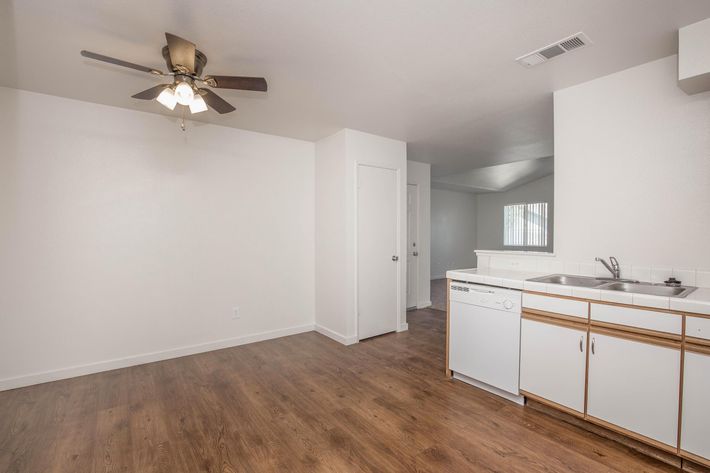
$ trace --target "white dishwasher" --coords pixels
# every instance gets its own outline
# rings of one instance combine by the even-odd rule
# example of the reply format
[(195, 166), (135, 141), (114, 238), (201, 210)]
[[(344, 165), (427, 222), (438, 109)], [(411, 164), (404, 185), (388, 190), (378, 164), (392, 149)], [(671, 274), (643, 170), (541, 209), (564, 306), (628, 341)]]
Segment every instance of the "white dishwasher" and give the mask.
[(452, 281), (450, 287), (449, 367), (456, 378), (520, 404), (524, 404), (524, 397), (519, 394), (520, 337), (521, 313), (521, 291), (456, 281)]

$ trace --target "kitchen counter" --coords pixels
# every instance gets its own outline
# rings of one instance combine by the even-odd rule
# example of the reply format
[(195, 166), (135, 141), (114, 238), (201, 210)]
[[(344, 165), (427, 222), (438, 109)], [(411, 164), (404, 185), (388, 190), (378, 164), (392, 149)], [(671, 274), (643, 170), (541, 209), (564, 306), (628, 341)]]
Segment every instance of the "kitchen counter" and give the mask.
[(589, 288), (551, 284), (528, 281), (528, 279), (544, 276), (549, 273), (497, 269), (489, 268), (471, 268), (447, 271), (446, 277), (450, 279), (499, 287), (530, 291), (595, 300), (647, 307), (666, 309), (710, 315), (710, 288), (699, 288), (684, 298), (666, 297)]

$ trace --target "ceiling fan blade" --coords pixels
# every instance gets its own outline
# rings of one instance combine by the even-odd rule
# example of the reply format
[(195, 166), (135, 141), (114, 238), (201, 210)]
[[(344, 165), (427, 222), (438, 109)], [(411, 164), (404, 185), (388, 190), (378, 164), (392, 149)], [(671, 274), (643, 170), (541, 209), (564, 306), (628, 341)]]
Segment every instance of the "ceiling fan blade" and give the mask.
[(200, 94), (203, 98), (207, 104), (209, 106), (214, 109), (221, 114), (229, 113), (237, 109), (227, 102), (218, 95), (208, 89), (198, 89)]
[(188, 69), (188, 71), (194, 73), (195, 71), (195, 53), (196, 45), (184, 39), (172, 34), (165, 32), (168, 48), (170, 56), (170, 60), (173, 66), (182, 66)]
[(133, 98), (145, 100), (151, 100), (157, 98), (160, 94), (165, 88), (169, 87), (169, 84), (160, 84), (131, 96)]
[(256, 91), (267, 92), (267, 83), (265, 79), (260, 77), (221, 76), (208, 76), (204, 79), (211, 85), (210, 79), (214, 83), (213, 87), (220, 88)]
[(79, 53), (84, 57), (101, 61), (137, 70), (143, 72), (159, 75), (163, 75), (162, 72), (155, 69), (140, 65), (118, 59), (96, 53), (84, 50)]

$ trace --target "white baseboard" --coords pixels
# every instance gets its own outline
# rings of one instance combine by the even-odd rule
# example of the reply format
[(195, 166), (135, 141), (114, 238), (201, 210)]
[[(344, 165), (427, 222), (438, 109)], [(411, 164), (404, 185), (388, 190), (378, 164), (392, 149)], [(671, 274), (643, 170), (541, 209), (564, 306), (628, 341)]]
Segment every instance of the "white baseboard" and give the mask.
[(304, 325), (269, 331), (182, 347), (103, 361), (14, 377), (10, 378), (0, 379), (0, 391), (69, 378), (138, 365), (175, 358), (257, 342), (307, 332), (314, 330), (314, 324)]
[(401, 332), (409, 330), (408, 329), (408, 323), (401, 323), (397, 331), (397, 332)]
[(426, 302), (417, 305), (417, 309), (422, 309), (427, 308), (432, 306), (432, 302), (430, 301), (424, 301)]
[(344, 345), (351, 345), (359, 342), (356, 336), (347, 337), (335, 331), (329, 329), (323, 326), (316, 324), (314, 328), (315, 331), (340, 343)]

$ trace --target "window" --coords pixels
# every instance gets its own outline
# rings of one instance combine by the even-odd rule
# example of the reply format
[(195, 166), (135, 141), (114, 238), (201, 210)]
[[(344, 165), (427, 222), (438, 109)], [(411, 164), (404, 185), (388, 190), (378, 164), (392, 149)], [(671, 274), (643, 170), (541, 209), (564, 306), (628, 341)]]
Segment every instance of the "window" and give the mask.
[(523, 203), (508, 205), (504, 206), (504, 246), (517, 247), (547, 247), (548, 233), (548, 203), (544, 202), (539, 202), (535, 203)]

